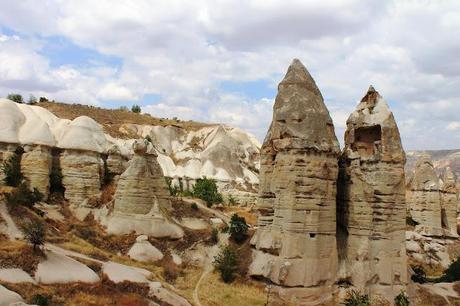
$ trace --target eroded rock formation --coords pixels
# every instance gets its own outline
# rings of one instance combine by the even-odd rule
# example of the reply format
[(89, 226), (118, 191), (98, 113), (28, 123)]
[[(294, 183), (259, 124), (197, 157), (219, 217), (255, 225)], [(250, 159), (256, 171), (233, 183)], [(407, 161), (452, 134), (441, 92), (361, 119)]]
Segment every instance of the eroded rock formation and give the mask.
[(448, 167), (444, 173), (442, 177), (442, 183), (440, 187), (441, 195), (441, 223), (442, 227), (446, 229), (452, 233), (452, 234), (457, 235), (457, 216), (458, 194), (458, 190), (456, 184), (456, 177), (452, 170)]
[(340, 266), (340, 278), (361, 289), (368, 289), (373, 293), (379, 293), (387, 295), (397, 295), (408, 283), (405, 244), (406, 205), (405, 198), (405, 175), (404, 171), (405, 159), (398, 128), (385, 100), (371, 87), (348, 120), (345, 136), (345, 146), (341, 159), (340, 179), (338, 185), (339, 192), (337, 213), (338, 217)]
[(47, 146), (43, 146), (26, 145), (24, 148), (24, 152), (21, 159), (21, 171), (24, 176), (27, 180), (29, 184), (30, 188), (35, 188), (41, 192), (44, 195), (45, 199), (48, 197), (50, 184), (50, 178), (49, 178), (52, 165), (51, 149)]
[(439, 229), (442, 227), (441, 220), (441, 207), (439, 179), (435, 171), (432, 163), (430, 157), (425, 155), (420, 157), (416, 164), (416, 165), (412, 180), (410, 184), (410, 202), (409, 200), (410, 213), (413, 219), (419, 224), (426, 227)]
[(140, 234), (144, 234), (159, 237), (165, 237), (180, 238), (183, 234), (182, 230), (176, 225), (170, 222), (163, 216), (162, 210), (170, 208), (167, 186), (160, 167), (156, 159), (156, 153), (151, 143), (145, 140), (133, 142), (134, 157), (129, 161), (129, 165), (125, 172), (122, 173), (118, 181), (117, 188), (114, 198), (114, 208), (113, 215), (109, 217), (108, 231), (116, 234), (127, 233), (134, 231)]
[(266, 277), (277, 284), (289, 287), (305, 287), (328, 286), (335, 282), (337, 266), (336, 233), (336, 184), (338, 173), (339, 144), (335, 135), (333, 123), (319, 90), (310, 74), (299, 60), (295, 59), (290, 66), (284, 78), (278, 87), (278, 93), (274, 106), (273, 120), (262, 147), (261, 160), (259, 202), (258, 207), (261, 215), (258, 229), (251, 242), (256, 248), (250, 270), (251, 275)]

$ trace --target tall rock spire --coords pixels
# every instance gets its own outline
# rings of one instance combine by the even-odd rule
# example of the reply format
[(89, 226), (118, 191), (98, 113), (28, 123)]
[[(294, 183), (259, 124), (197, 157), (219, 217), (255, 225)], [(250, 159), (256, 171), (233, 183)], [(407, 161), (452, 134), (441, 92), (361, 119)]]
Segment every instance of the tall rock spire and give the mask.
[(396, 295), (408, 284), (405, 244), (406, 205), (405, 200), (405, 154), (402, 147), (399, 131), (393, 116), (386, 102), (375, 89), (371, 86), (355, 110), (348, 119), (345, 137), (345, 146), (340, 163), (341, 167), (338, 185), (339, 190), (337, 207), (340, 266), (339, 279), (349, 281), (352, 286), (387, 296)]
[(267, 278), (275, 283), (288, 287), (302, 287), (317, 288), (333, 284), (336, 279), (337, 258), (336, 245), (336, 185), (338, 173), (338, 163), (339, 145), (335, 135), (332, 121), (319, 90), (311, 76), (299, 60), (295, 59), (289, 67), (285, 77), (278, 86), (278, 94), (274, 105), (273, 120), (261, 150), (260, 190), (258, 206), (261, 214), (259, 221), (260, 226), (251, 242), (254, 246), (254, 260), (250, 268), (250, 274)]

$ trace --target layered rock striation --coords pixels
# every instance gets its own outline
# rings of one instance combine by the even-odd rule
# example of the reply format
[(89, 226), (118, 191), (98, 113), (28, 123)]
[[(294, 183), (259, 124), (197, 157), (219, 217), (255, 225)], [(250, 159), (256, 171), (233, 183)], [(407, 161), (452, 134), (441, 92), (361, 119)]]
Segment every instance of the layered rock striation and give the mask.
[(459, 199), (458, 194), (459, 191), (457, 187), (456, 177), (452, 170), (448, 167), (444, 173), (442, 177), (442, 182), (440, 187), (441, 209), (441, 223), (442, 227), (448, 230), (452, 235), (457, 235), (457, 207)]
[(339, 144), (335, 135), (333, 123), (319, 90), (310, 74), (299, 60), (295, 59), (290, 66), (284, 78), (278, 87), (278, 94), (275, 101), (273, 119), (261, 151), (260, 187), (258, 208), (260, 212), (259, 227), (251, 242), (254, 246), (253, 261), (250, 267), (250, 273), (255, 276), (261, 276), (269, 279), (276, 284), (288, 287), (312, 287), (332, 285), (336, 281), (337, 260), (336, 237), (336, 184), (338, 173)]
[(150, 142), (144, 140), (133, 142), (134, 157), (129, 162), (129, 166), (120, 176), (114, 198), (114, 209), (108, 220), (108, 231), (115, 234), (129, 233), (134, 231), (140, 234), (151, 235), (157, 237), (163, 237), (180, 238), (183, 234), (182, 230), (176, 225), (166, 219), (162, 212), (170, 208), (167, 186), (160, 167), (156, 159), (156, 154), (154, 149)]
[(435, 171), (432, 163), (430, 157), (425, 155), (420, 157), (416, 164), (413, 177), (410, 183), (410, 189), (409, 204), (411, 217), (419, 224), (434, 229), (438, 229), (442, 228), (441, 219), (440, 181)]
[(399, 131), (393, 116), (386, 102), (372, 86), (348, 119), (345, 137), (345, 146), (340, 161), (340, 179), (338, 183), (339, 194), (337, 207), (338, 223), (338, 240), (340, 259), (340, 279), (360, 289), (366, 289), (373, 293), (383, 293), (387, 295), (396, 295), (408, 284), (405, 244), (406, 205), (405, 198), (405, 155), (401, 142)]

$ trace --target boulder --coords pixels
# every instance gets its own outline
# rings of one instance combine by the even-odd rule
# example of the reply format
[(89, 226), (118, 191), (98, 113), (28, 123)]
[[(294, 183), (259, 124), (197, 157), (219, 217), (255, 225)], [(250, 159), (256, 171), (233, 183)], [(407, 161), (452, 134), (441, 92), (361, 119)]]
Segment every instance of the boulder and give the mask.
[(9, 306), (14, 304), (15, 303), (19, 303), (23, 302), (23, 301), (22, 297), (18, 294), (10, 290), (9, 290), (1, 285), (0, 286), (0, 306)]
[(160, 260), (164, 257), (163, 253), (155, 247), (148, 241), (148, 236), (142, 235), (136, 239), (136, 243), (132, 246), (128, 253), (129, 257), (135, 260), (143, 262), (152, 262)]
[(273, 119), (261, 150), (260, 185), (258, 207), (260, 214), (258, 222), (259, 227), (251, 241), (255, 248), (253, 261), (249, 269), (250, 275), (268, 278), (274, 283), (288, 287), (311, 287), (332, 285), (336, 281), (337, 261), (336, 236), (336, 188), (338, 169), (339, 144), (335, 135), (333, 123), (319, 90), (310, 74), (299, 60), (294, 59), (279, 87), (273, 110)]

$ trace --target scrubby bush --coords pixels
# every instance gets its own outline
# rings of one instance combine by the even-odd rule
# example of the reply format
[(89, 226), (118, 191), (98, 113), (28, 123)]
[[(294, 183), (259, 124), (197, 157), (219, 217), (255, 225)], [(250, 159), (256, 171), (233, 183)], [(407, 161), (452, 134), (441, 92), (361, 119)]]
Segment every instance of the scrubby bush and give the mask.
[(131, 109), (132, 112), (135, 113), (141, 113), (141, 107), (138, 105), (134, 104)]
[(247, 234), (249, 226), (247, 224), (244, 217), (241, 217), (236, 214), (233, 214), (231, 218), (229, 230), (230, 236), (235, 242), (240, 243), (244, 241), (247, 237)]
[(422, 284), (427, 282), (427, 279), (425, 270), (420, 266), (416, 266), (412, 268), (412, 269), (414, 273), (411, 277), (412, 281)]
[(103, 181), (103, 186), (106, 186), (112, 182), (114, 175), (110, 170), (107, 163), (107, 159), (104, 158), (103, 161), (104, 172)]
[(19, 205), (31, 208), (38, 202), (42, 201), (44, 196), (39, 190), (35, 188), (31, 191), (28, 187), (27, 183), (23, 181), (17, 188), (10, 193), (5, 193), (6, 204), (10, 207), (14, 207)]
[(448, 282), (450, 283), (460, 281), (460, 256), (456, 261), (452, 262), (448, 268), (445, 271), (441, 277), (436, 280), (436, 282)]
[(24, 101), (22, 95), (14, 93), (12, 94), (8, 94), (7, 99), (8, 99), (17, 103), (24, 103)]
[(193, 196), (201, 199), (205, 201), (208, 207), (210, 207), (214, 204), (222, 202), (222, 195), (218, 191), (216, 181), (212, 179), (202, 178), (203, 179), (198, 179), (196, 183), (193, 188)]
[(394, 300), (395, 304), (395, 306), (410, 306), (410, 302), (408, 297), (406, 293), (403, 291), (401, 291), (399, 295), (396, 296)]
[(151, 143), (153, 143), (152, 138), (151, 139), (150, 135), (146, 135), (144, 139)]
[(226, 283), (231, 283), (235, 279), (235, 275), (238, 269), (238, 264), (237, 253), (234, 249), (229, 246), (224, 246), (220, 251), (218, 255), (214, 257), (214, 261), (213, 263), (215, 268), (220, 272), (222, 280)]
[(418, 225), (419, 223), (412, 218), (412, 216), (408, 215), (406, 217), (406, 225), (414, 227)]
[(46, 235), (46, 231), (45, 226), (43, 222), (37, 219), (33, 219), (35, 220), (30, 220), (25, 222), (21, 225), (21, 229), (24, 234), (25, 239), (31, 244), (33, 245), (34, 250), (43, 245), (45, 241)]
[(194, 210), (198, 210), (198, 205), (196, 203), (192, 203), (191, 206), (192, 209)]
[(128, 107), (124, 106), (120, 106), (119, 109), (119, 110), (123, 111), (127, 111), (125, 112), (129, 111)]
[(48, 99), (45, 97), (40, 97), (39, 100), (39, 102), (48, 102)]
[(14, 154), (4, 161), (4, 162), (1, 168), (5, 176), (4, 178), (4, 182), (9, 186), (15, 187), (19, 186), (19, 185), (23, 179), (23, 175), (22, 175), (20, 167), (21, 155), (17, 153), (14, 153)]
[(370, 299), (368, 295), (355, 290), (352, 290), (348, 292), (347, 297), (343, 303), (342, 304), (346, 306), (371, 306)]
[(171, 196), (177, 196), (179, 194), (179, 190), (176, 186), (172, 184), (172, 178), (169, 177), (165, 177), (165, 180), (168, 187), (169, 192)]
[(30, 303), (35, 304), (33, 305), (43, 306), (47, 306), (51, 305), (50, 302), (50, 298), (47, 296), (39, 294), (35, 294), (31, 299)]
[(32, 104), (32, 105), (37, 103), (37, 100), (35, 96), (31, 95), (29, 97), (28, 104)]

